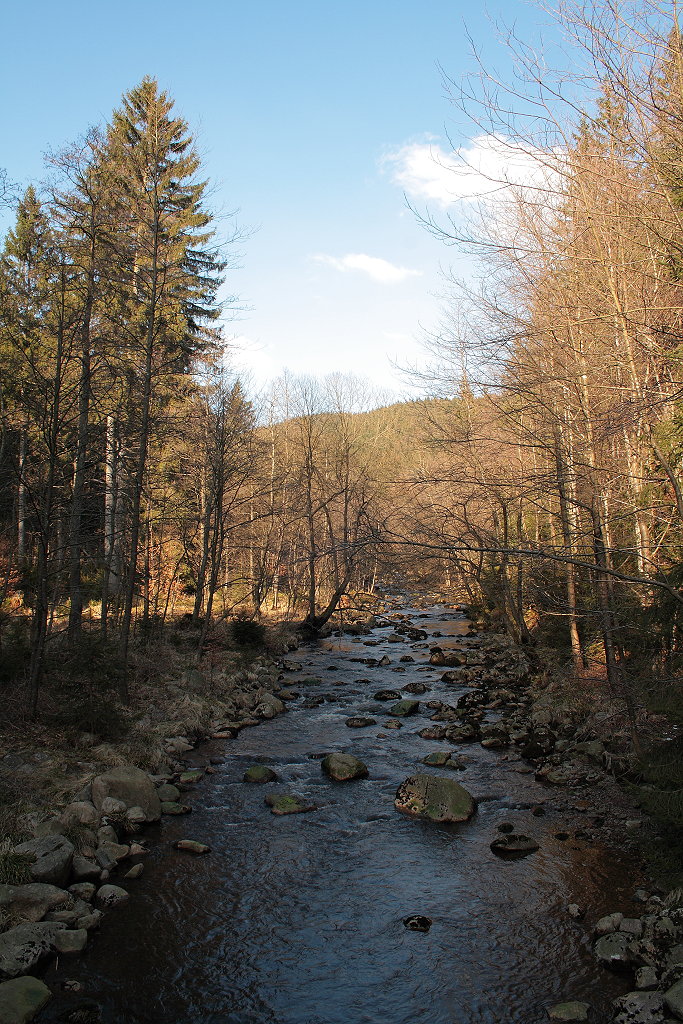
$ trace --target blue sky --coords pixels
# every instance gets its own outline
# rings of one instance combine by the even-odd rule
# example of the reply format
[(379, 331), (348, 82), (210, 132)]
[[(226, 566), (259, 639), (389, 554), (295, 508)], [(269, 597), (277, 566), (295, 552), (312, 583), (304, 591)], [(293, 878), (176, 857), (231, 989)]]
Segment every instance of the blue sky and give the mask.
[(509, 75), (509, 59), (489, 20), (502, 17), (523, 35), (533, 32), (538, 10), (525, 3), (491, 4), (488, 17), (478, 4), (440, 0), (317, 0), (208, 1), (196, 8), (176, 2), (31, 2), (6, 6), (3, 16), (2, 90), (5, 149), (0, 158), (11, 179), (23, 186), (44, 176), (43, 153), (71, 141), (91, 125), (107, 120), (123, 93), (147, 74), (157, 77), (195, 133), (213, 191), (212, 206), (224, 215), (237, 210), (237, 222), (249, 236), (240, 245), (240, 269), (231, 273), (226, 288), (240, 297), (245, 310), (226, 330), (236, 337), (238, 365), (251, 367), (257, 384), (286, 366), (295, 373), (351, 372), (367, 376), (377, 385), (402, 391), (406, 384), (392, 372), (390, 361), (421, 364), (427, 359), (419, 343), (422, 328), (434, 328), (439, 320), (440, 264), (448, 265), (456, 256), (424, 231), (406, 207), (403, 190), (416, 202), (443, 212), (452, 192), (445, 169), (429, 164), (430, 154), (448, 153), (448, 140), (477, 152), (476, 131), (464, 124), (447, 100), (438, 64), (455, 80), (473, 66), (469, 33), (488, 64)]

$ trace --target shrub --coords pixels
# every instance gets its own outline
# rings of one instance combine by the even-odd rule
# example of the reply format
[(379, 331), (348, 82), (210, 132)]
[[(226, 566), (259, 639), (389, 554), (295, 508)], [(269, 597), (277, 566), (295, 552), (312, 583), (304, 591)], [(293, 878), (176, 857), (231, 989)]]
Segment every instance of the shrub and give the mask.
[(230, 631), (233, 642), (239, 646), (264, 646), (266, 637), (266, 631), (265, 627), (262, 623), (251, 618), (245, 613), (234, 616), (230, 623)]

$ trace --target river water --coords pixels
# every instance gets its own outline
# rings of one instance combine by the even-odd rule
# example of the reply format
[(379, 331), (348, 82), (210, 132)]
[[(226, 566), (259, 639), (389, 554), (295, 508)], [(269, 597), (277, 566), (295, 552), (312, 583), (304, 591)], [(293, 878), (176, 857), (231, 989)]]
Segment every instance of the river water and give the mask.
[[(589, 927), (604, 912), (630, 909), (636, 869), (625, 856), (599, 841), (574, 837), (589, 821), (532, 776), (514, 751), (487, 751), (478, 744), (463, 745), (464, 772), (421, 766), (424, 755), (450, 747), (416, 735), (428, 722), (427, 699), (453, 701), (463, 691), (438, 681), (443, 669), (426, 669), (429, 650), (387, 640), (392, 628), (380, 628), (364, 639), (332, 638), (300, 649), (289, 657), (303, 666), (285, 680), (305, 697), (325, 693), (334, 699), (308, 710), (293, 702), (288, 712), (227, 742), (204, 745), (194, 760), (225, 752), (226, 762), (187, 794), (194, 812), (185, 818), (165, 819), (138, 881), (125, 883), (133, 897), (127, 907), (109, 913), (83, 960), (62, 963), (47, 980), (80, 979), (82, 992), (57, 998), (42, 1020), (62, 1020), (88, 998), (100, 1005), (103, 1024), (542, 1024), (554, 1002), (581, 998), (594, 1006), (593, 1022), (604, 1020), (610, 999), (626, 990), (625, 982), (594, 964)], [(443, 826), (408, 819), (394, 810), (393, 799), (399, 782), (417, 771), (444, 774), (466, 786), (479, 801), (477, 815), (467, 824)], [(432, 687), (420, 700), (422, 714), (404, 720), (401, 730), (383, 731), (387, 707), (371, 697), (379, 688), (399, 689), (415, 679)], [(445, 649), (469, 632), (460, 614), (437, 605), (429, 609), (405, 609), (417, 627), (443, 635), (437, 642)], [(538, 840), (541, 850), (521, 860), (501, 861), (488, 848), (502, 820)], [(339, 784), (322, 775), (319, 756), (326, 751), (351, 751), (369, 766), (369, 779)], [(265, 792), (293, 791), (319, 806), (313, 813), (277, 817), (264, 805)], [(269, 763), (281, 778), (276, 785), (243, 784), (246, 767)], [(173, 842), (185, 836), (210, 844), (212, 853), (199, 858), (173, 850)], [(410, 914), (427, 915), (434, 922), (428, 934), (407, 930), (401, 922)], [(372, 715), (377, 726), (349, 729), (344, 720), (354, 714)], [(585, 921), (573, 921), (565, 908), (572, 902), (588, 908)], [(392, 664), (371, 668), (355, 659), (386, 656)], [(530, 808), (545, 801), (548, 813), (536, 818)], [(402, 666), (398, 659), (409, 652), (416, 662)], [(319, 684), (300, 683), (313, 675)]]

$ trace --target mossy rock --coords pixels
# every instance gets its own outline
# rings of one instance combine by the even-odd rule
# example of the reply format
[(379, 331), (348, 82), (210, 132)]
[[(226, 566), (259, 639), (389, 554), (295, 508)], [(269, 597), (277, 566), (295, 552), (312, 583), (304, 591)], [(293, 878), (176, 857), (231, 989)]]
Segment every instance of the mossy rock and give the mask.
[(388, 714), (395, 717), (402, 717), (417, 714), (419, 710), (419, 702), (414, 700), (404, 699), (399, 701), (390, 708), (388, 710)]
[(442, 767), (446, 765), (451, 756), (450, 752), (435, 752), (429, 754), (423, 758), (423, 765)]
[(179, 777), (179, 782), (184, 785), (193, 784), (199, 781), (205, 773), (203, 767), (182, 772)]
[(163, 815), (178, 816), (191, 813), (191, 807), (174, 801), (161, 801), (161, 811)]
[(39, 979), (29, 976), (24, 976), (0, 983), (0, 1021), (4, 1024), (26, 1024), (33, 1019), (51, 998), (52, 994), (49, 988)]
[(306, 802), (304, 798), (293, 794), (268, 794), (265, 798), (265, 802), (271, 809), (272, 813), (279, 816), (293, 814), (310, 812), (317, 809), (315, 805)]
[(263, 783), (274, 782), (278, 780), (277, 774), (270, 767), (263, 765), (254, 765), (247, 769), (244, 774), (243, 779), (244, 783)]
[(451, 779), (423, 774), (418, 774), (407, 779), (400, 785), (396, 793), (395, 808), (408, 816), (426, 819), (438, 823), (455, 823), (469, 820), (475, 812), (476, 806), (474, 799), (468, 791)]
[(322, 771), (334, 780), (342, 782), (368, 777), (368, 770), (365, 764), (357, 758), (350, 754), (340, 753), (326, 755), (321, 764)]

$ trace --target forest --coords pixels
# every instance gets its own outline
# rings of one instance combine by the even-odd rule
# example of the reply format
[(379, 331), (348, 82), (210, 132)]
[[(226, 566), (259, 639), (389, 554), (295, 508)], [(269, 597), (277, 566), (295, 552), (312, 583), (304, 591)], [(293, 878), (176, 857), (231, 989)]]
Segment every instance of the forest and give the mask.
[[(575, 75), (555, 74), (521, 40), (507, 39), (521, 73), (514, 86), (501, 84), (486, 71), (450, 89), (452, 103), (511, 154), (534, 167), (523, 183), (499, 180), (497, 202), (483, 200), (464, 217), (415, 212), (438, 240), (471, 253), (478, 276), (449, 283), (441, 330), (426, 340), (434, 361), (411, 374), (423, 384), (425, 398), (378, 407), (369, 386), (351, 374), (320, 379), (285, 376), (255, 399), (232, 369), (224, 326), (239, 300), (223, 296), (239, 254), (239, 237), (222, 238), (190, 128), (174, 111), (173, 99), (150, 77), (125, 94), (110, 121), (49, 158), (46, 183), (23, 192), (0, 262), (0, 683), (17, 716), (41, 717), (45, 690), (73, 656), (105, 658), (111, 705), (135, 701), (138, 653), (163, 643), (166, 629), (181, 621), (193, 632), (197, 666), (226, 621), (288, 620), (311, 635), (325, 628), (332, 615), (399, 581), (469, 603), (478, 617), (549, 658), (568, 690), (587, 688), (624, 703), (637, 751), (643, 717), (665, 715), (665, 731), (683, 720), (681, 629), (683, 622), (683, 344), (683, 39), (669, 8), (602, 4), (557, 15), (582, 62)], [(680, 808), (681, 782), (668, 760), (660, 769)]]

